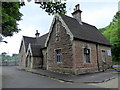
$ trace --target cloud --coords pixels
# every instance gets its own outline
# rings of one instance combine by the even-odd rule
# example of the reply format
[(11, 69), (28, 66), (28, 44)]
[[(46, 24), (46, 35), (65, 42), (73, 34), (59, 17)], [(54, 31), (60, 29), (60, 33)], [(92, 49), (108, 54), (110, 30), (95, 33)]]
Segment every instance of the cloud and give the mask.
[[(35, 29), (31, 28), (24, 28), (23, 30), (16, 34), (13, 35), (15, 36), (5, 38), (4, 40), (8, 42), (7, 44), (3, 43), (0, 43), (0, 48), (2, 48), (2, 51), (1, 49), (0, 53), (5, 52), (9, 53), (7, 54), (18, 53), (19, 52), (20, 44), (21, 44), (21, 40), (23, 35), (26, 36), (36, 36), (34, 35), (35, 31), (32, 31)], [(24, 29), (25, 29), (25, 30), (24, 31)]]
[(117, 10), (117, 5), (113, 10), (113, 7), (109, 6), (105, 7), (101, 7), (101, 9), (97, 10), (93, 11), (95, 10), (91, 11), (84, 11), (82, 14), (82, 20), (85, 22), (87, 22), (96, 26), (99, 28), (101, 27), (101, 28), (106, 26), (111, 22), (114, 15), (116, 14)]
[(34, 2), (30, 2), (29, 4), (28, 2), (24, 8), (21, 8), (21, 12), (24, 14), (23, 19), (21, 22), (18, 23), (23, 26), (24, 29), (24, 27), (28, 28), (32, 28), (35, 30), (33, 31), (40, 30), (38, 31), (42, 34), (41, 35), (45, 33), (46, 32), (48, 32), (50, 25), (50, 24), (52, 21), (53, 16), (48, 15), (45, 11), (38, 7), (40, 6), (38, 4), (34, 4)]
[(81, 13), (82, 19), (82, 21), (88, 23), (97, 27), (98, 28), (106, 27), (112, 20), (113, 17), (116, 13), (118, 9), (117, 4), (119, 3), (115, 2), (81, 2), (83, 3), (79, 2), (69, 2), (69, 5), (67, 2), (67, 12), (68, 10), (67, 15), (68, 15), (72, 17), (71, 13), (73, 12), (73, 7), (74, 9), (75, 5), (79, 3), (80, 4), (80, 8), (82, 11), (82, 15)]

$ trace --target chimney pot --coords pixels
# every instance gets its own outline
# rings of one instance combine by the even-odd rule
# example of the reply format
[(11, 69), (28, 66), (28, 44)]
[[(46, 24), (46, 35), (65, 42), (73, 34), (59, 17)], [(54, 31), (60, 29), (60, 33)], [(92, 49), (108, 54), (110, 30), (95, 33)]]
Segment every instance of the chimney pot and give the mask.
[(78, 3), (77, 8), (77, 10), (80, 10), (80, 5)]
[(77, 4), (75, 7), (74, 12), (72, 14), (75, 19), (81, 24), (82, 24), (81, 17), (81, 13), (82, 11), (80, 9), (80, 4)]
[(36, 31), (36, 35), (35, 33), (36, 38), (38, 38), (40, 34), (40, 32), (39, 34), (37, 29)]

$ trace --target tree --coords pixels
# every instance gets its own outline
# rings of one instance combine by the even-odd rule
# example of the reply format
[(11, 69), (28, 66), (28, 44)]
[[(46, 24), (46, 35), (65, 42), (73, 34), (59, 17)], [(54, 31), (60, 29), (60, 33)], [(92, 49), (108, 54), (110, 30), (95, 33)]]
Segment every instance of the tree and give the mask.
[(3, 12), (0, 13), (2, 17), (2, 33), (1, 31), (2, 36), (7, 37), (8, 36), (12, 36), (15, 31), (16, 33), (20, 31), (20, 29), (18, 29), (17, 24), (18, 26), (17, 21), (20, 21), (22, 16), (22, 12), (21, 14), (19, 10), (22, 5), (20, 2), (2, 2), (2, 10), (1, 11)]
[(52, 14), (52, 15), (57, 13), (61, 15), (64, 15), (66, 12), (65, 8), (66, 10), (66, 3), (56, 2), (36, 2), (34, 3), (40, 4), (40, 8), (44, 9), (49, 15)]
[(113, 60), (117, 60), (116, 61), (120, 60), (120, 12), (119, 10), (116, 14), (116, 16), (115, 14), (111, 23), (110, 21), (110, 24), (104, 28), (100, 28), (100, 30), (105, 37), (109, 40), (112, 45), (112, 54)]
[(3, 63), (6, 59), (5, 56), (6, 58), (7, 54), (8, 53), (4, 52), (1, 54)]
[[(17, 33), (21, 30), (19, 29), (18, 29), (17, 25), (18, 25), (17, 21), (20, 21), (22, 16), (24, 15), (21, 13), (20, 13), (19, 9), (23, 6), (25, 5), (24, 1), (21, 2), (2, 2), (2, 9), (0, 6), (0, 17), (2, 17), (2, 21), (0, 18), (0, 23), (2, 23), (2, 30), (0, 27), (0, 32), (2, 36), (6, 37), (9, 36), (13, 36), (14, 33)], [(36, 0), (35, 1), (36, 4), (40, 4), (40, 8), (44, 9), (46, 13), (47, 12), (50, 16), (50, 14), (54, 15), (53, 14), (57, 13), (61, 15), (64, 15), (66, 12), (66, 6), (65, 4), (67, 3), (55, 2), (50, 2), (52, 1), (46, 2), (36, 2)]]
[(99, 28), (99, 29), (102, 34), (105, 30), (106, 32), (106, 28)]
[(17, 65), (19, 61), (19, 54), (14, 54), (11, 56), (6, 53), (7, 52), (2, 52), (4, 53), (0, 54), (0, 62), (2, 62), (4, 66), (5, 65), (10, 65), (10, 63), (14, 63), (12, 64)]

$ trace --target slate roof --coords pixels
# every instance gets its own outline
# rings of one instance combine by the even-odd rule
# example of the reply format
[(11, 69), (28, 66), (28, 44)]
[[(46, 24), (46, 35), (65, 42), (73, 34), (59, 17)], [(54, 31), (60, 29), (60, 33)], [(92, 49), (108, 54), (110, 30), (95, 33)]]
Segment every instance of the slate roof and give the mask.
[(73, 35), (74, 39), (82, 40), (96, 43), (106, 45), (111, 46), (111, 44), (109, 42), (101, 33), (96, 27), (83, 22), (82, 21), (82, 25), (75, 19), (71, 17), (64, 15), (66, 16), (61, 16), (64, 21), (70, 30)]
[(35, 37), (31, 37), (23, 36), (24, 41), (25, 45), (26, 53), (28, 48), (29, 43), (30, 43), (33, 56), (42, 56), (41, 49), (44, 48), (45, 48), (45, 42), (48, 35), (48, 33), (36, 39)]
[(35, 44), (36, 40), (37, 39), (33, 37), (23, 36), (24, 41), (25, 45), (25, 47), (26, 51), (27, 51), (29, 43), (34, 44)]
[(37, 45), (33, 44), (34, 45), (30, 44), (31, 46), (31, 48), (32, 56), (37, 57), (42, 57), (43, 56), (42, 53), (41, 49), (41, 45)]
[(36, 44), (42, 45), (41, 46), (41, 48), (44, 48), (45, 46), (45, 42), (47, 38), (48, 34), (49, 33), (45, 34), (37, 39), (36, 40)]

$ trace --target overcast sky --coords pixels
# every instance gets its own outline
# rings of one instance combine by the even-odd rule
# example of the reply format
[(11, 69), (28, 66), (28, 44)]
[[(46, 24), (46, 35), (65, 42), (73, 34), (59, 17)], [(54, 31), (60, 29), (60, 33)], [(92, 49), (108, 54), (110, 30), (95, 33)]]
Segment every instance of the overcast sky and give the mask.
[[(8, 41), (8, 44), (3, 43), (0, 43), (0, 53), (5, 52), (7, 52), (9, 54), (15, 53), (19, 53), (19, 49), (23, 34), (24, 36), (28, 36), (35, 37), (35, 33), (37, 29), (38, 30), (40, 34), (40, 36), (48, 32), (49, 32), (49, 30), (53, 17), (52, 15), (48, 15), (45, 11), (40, 8), (39, 9), (39, 5), (34, 3), (34, 0), (30, 2), (26, 2), (25, 6), (20, 9), (21, 13), (25, 16), (22, 17), (23, 20), (20, 21), (18, 26), (21, 30), (20, 32), (11, 37), (4, 38), (4, 40)], [(67, 9), (67, 15), (72, 17), (71, 12), (72, 14), (75, 5), (79, 3), (80, 4), (80, 8), (83, 12), (82, 13), (82, 21), (90, 24), (95, 26), (99, 29), (100, 28), (102, 28), (106, 26), (111, 22), (113, 17), (116, 13), (118, 10), (118, 1), (120, 0), (73, 0), (67, 0), (66, 4), (67, 6), (66, 11)]]

